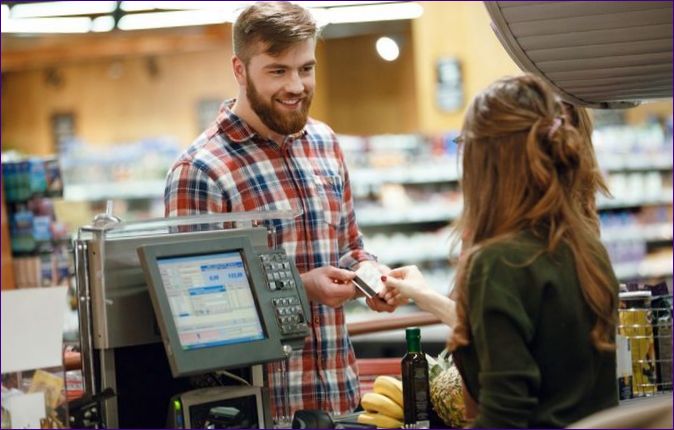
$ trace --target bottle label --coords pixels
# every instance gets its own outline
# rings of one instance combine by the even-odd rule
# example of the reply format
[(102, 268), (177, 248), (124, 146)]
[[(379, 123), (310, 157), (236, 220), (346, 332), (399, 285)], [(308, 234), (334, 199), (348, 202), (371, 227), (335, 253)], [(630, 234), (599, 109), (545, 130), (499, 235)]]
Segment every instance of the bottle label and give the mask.
[(410, 363), (406, 363), (408, 366), (403, 365), (403, 385), (405, 408), (405, 428), (429, 428), (430, 424), (429, 414), (430, 408), (429, 388), (427, 364), (424, 359), (424, 362)]

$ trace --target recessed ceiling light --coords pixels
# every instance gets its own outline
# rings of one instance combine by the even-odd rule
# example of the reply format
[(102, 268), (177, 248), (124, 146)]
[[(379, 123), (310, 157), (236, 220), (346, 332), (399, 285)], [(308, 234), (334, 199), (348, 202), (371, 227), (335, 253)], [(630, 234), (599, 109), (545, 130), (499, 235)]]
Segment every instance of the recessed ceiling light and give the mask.
[(392, 61), (396, 60), (399, 56), (400, 52), (399, 46), (395, 40), (389, 37), (380, 37), (376, 42), (376, 49), (381, 58), (387, 61)]

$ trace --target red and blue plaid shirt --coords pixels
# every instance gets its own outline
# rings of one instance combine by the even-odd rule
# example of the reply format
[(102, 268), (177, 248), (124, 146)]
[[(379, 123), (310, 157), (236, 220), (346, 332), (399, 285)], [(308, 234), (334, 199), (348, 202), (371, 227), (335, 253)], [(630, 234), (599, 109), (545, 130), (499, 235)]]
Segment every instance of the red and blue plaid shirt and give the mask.
[[(310, 119), (302, 131), (286, 138), (281, 146), (257, 134), (230, 110), (234, 100), (225, 101), (215, 123), (195, 140), (170, 169), (165, 190), (165, 216), (171, 216), (240, 211), (301, 209), (302, 215), (293, 220), (275, 222), (277, 241), (294, 260), (300, 274), (326, 265), (350, 267), (360, 261), (376, 259), (363, 250), (362, 235), (357, 228), (347, 168), (334, 132), (324, 123)], [(300, 409), (320, 409), (337, 414), (351, 412), (359, 402), (358, 377), (354, 351), (346, 330), (344, 310), (311, 302), (310, 333), (302, 350), (292, 352), (288, 366), (288, 388), (291, 412)], [(269, 372), (273, 398), (280, 396), (285, 385), (277, 372)], [(277, 417), (282, 414), (278, 400), (275, 404)]]

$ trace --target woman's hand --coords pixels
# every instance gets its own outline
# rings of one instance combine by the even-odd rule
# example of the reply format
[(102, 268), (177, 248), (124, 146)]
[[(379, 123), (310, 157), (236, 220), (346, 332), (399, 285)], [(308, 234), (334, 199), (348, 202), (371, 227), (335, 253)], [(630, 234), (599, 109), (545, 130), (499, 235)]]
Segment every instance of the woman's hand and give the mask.
[(398, 304), (406, 302), (410, 299), (418, 301), (420, 297), (430, 291), (422, 274), (416, 266), (412, 265), (395, 269), (389, 272), (388, 276), (382, 278), (384, 281), (386, 288), (382, 295), (385, 300), (390, 304)]
[(416, 266), (405, 266), (391, 271), (384, 281), (386, 289), (382, 295), (388, 303), (400, 303), (411, 298), (420, 309), (429, 312), (437, 317), (452, 329), (456, 324), (456, 303), (451, 299), (441, 294), (428, 286), (422, 274)]
[[(382, 295), (385, 290), (385, 287), (382, 291), (372, 298), (366, 298), (365, 302), (369, 308), (377, 312), (388, 312), (390, 313), (394, 311), (400, 303), (390, 303), (384, 300)], [(388, 266), (375, 261), (366, 260), (359, 263), (355, 266), (353, 270), (361, 269), (362, 265), (369, 264), (378, 270), (382, 275), (382, 281), (391, 270)], [(358, 290), (355, 297), (361, 297), (364, 295)]]

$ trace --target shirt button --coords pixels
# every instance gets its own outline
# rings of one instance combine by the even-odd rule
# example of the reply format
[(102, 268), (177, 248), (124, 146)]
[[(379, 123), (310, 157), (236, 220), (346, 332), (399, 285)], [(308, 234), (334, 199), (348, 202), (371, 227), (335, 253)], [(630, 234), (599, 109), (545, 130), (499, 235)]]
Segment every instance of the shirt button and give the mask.
[(320, 319), (319, 317), (315, 317), (314, 316), (313, 321), (314, 326), (319, 326), (320, 324)]

